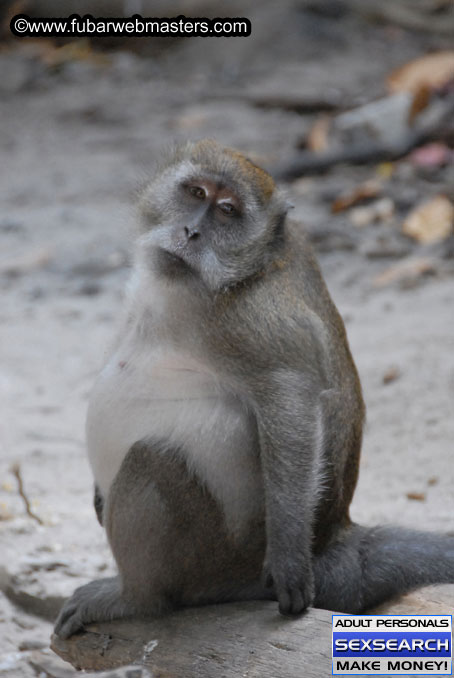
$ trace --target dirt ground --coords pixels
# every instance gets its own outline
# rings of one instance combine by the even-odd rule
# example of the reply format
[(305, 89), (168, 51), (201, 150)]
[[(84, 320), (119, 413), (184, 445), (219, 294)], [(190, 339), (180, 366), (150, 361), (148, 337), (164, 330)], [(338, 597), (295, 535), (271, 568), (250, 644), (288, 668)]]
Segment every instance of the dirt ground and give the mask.
[[(353, 107), (384, 94), (386, 74), (403, 63), (430, 50), (448, 47), (446, 38), (369, 21), (361, 15), (316, 11), (310, 2), (246, 3), (253, 26), (251, 38), (179, 40), (155, 54), (142, 55), (121, 49), (85, 58), (50, 57), (19, 41), (4, 44), (0, 54), (0, 146), (1, 150), (0, 263), (1, 420), (0, 535), (2, 559), (0, 605), (0, 677), (71, 676), (74, 670), (50, 658), (46, 650), (56, 609), (76, 586), (109, 571), (113, 564), (92, 507), (92, 481), (84, 451), (84, 420), (87, 397), (117, 323), (128, 267), (134, 194), (161, 149), (173, 141), (210, 136), (241, 149), (269, 167), (291, 156), (320, 113), (259, 104), (269, 94), (335, 102), (337, 107)], [(454, 167), (421, 172), (406, 158), (392, 165), (392, 176), (383, 180), (382, 193), (393, 201), (394, 213), (387, 221), (359, 228), (353, 225), (348, 211), (334, 216), (329, 209), (333, 198), (378, 175), (377, 163), (359, 167), (340, 166), (321, 176), (304, 177), (286, 185), (295, 208), (292, 216), (304, 224), (316, 246), (330, 291), (346, 323), (350, 344), (361, 376), (368, 413), (359, 483), (351, 512), (354, 519), (366, 524), (390, 522), (453, 532), (454, 348), (454, 266), (452, 242), (424, 248), (400, 233), (404, 217), (421, 200), (443, 193), (454, 197)], [(419, 275), (378, 286), (376, 276), (416, 257), (430, 257), (430, 275)], [(26, 494), (43, 525), (27, 515), (11, 467), (19, 463)]]

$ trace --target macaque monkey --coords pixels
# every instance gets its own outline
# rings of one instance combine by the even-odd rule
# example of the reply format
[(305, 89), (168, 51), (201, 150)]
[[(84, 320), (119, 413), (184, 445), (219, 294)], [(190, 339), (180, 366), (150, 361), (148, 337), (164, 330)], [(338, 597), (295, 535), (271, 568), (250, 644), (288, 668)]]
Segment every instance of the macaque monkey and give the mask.
[(435, 582), (454, 582), (454, 537), (387, 527), (363, 527), (351, 522), (348, 511), (357, 480), (364, 414), (360, 382), (349, 349), (343, 322), (331, 299), (304, 233), (287, 219), (288, 203), (269, 175), (238, 152), (209, 141), (181, 145), (164, 160), (140, 197), (140, 226), (124, 325), (90, 398), (87, 426), (88, 451), (96, 485), (96, 505), (118, 567), (118, 576), (92, 582), (78, 589), (61, 610), (55, 632), (64, 639), (90, 623), (125, 617), (159, 615), (177, 607), (253, 599), (277, 600), (281, 614), (296, 615), (311, 606), (358, 614), (396, 594)]

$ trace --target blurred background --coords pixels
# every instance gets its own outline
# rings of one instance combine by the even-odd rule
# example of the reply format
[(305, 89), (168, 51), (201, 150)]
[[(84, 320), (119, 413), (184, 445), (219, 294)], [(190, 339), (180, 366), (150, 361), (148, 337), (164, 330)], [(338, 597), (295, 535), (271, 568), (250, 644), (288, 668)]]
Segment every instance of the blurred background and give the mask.
[[(64, 678), (76, 674), (46, 649), (53, 619), (62, 601), (78, 585), (112, 570), (112, 562), (92, 508), (92, 482), (84, 450), (84, 418), (88, 394), (118, 320), (128, 271), (135, 193), (166, 144), (209, 136), (243, 151), (278, 177), (295, 207), (292, 215), (310, 235), (334, 300), (343, 316), (363, 384), (368, 416), (359, 485), (353, 506), (353, 518), (364, 523), (392, 522), (453, 532), (454, 270), (454, 7), (452, 0), (294, 0), (228, 1), (16, 0), (0, 4), (1, 41), (0, 48), (0, 401), (0, 544), (0, 676)], [(67, 16), (73, 13), (101, 16), (249, 17), (252, 36), (239, 38), (174, 38), (18, 39), (9, 34), (9, 20), (17, 13), (46, 17)]]

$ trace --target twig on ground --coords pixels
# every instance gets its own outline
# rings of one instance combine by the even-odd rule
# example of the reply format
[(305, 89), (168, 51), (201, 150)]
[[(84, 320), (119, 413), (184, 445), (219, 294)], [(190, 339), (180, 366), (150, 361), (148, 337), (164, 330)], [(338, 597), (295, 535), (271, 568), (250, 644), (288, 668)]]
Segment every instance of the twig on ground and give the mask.
[(40, 525), (44, 525), (44, 521), (36, 514), (35, 514), (31, 508), (30, 502), (25, 492), (19, 463), (16, 463), (11, 466), (10, 470), (12, 474), (16, 477), (18, 486), (18, 492), (24, 502), (26, 511), (27, 514)]

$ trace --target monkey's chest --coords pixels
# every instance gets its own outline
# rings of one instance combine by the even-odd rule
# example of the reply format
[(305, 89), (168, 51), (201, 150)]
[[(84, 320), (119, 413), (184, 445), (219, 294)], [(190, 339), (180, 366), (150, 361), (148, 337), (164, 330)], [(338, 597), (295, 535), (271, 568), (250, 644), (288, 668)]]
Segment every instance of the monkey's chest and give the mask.
[(126, 453), (136, 441), (147, 439), (164, 442), (169, 454), (182, 453), (190, 472), (194, 472), (221, 503), (234, 531), (242, 513), (258, 510), (262, 492), (255, 424), (243, 402), (223, 386), (219, 379), (206, 366), (183, 353), (159, 350), (130, 354), (120, 349), (101, 374), (91, 395), (87, 420), (87, 442), (90, 461), (97, 484), (105, 497)]

